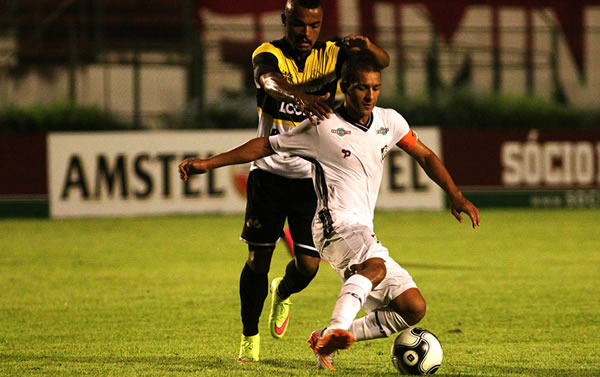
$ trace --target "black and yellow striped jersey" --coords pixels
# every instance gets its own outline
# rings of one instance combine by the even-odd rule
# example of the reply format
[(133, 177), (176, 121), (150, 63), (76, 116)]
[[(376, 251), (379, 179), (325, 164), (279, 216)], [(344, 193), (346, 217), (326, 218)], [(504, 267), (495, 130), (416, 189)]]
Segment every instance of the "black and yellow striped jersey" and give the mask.
[[(296, 126), (307, 117), (292, 104), (278, 101), (267, 94), (260, 84), (259, 77), (267, 72), (279, 72), (286, 78), (288, 82), (304, 92), (316, 95), (323, 95), (330, 92), (329, 105), (333, 107), (342, 65), (347, 53), (334, 42), (317, 42), (308, 56), (300, 61), (294, 59), (291, 49), (284, 39), (261, 44), (254, 52), (252, 56), (252, 61), (254, 69), (254, 79), (257, 90), (257, 106), (259, 119), (258, 136), (268, 136), (273, 134), (284, 133)], [(296, 158), (284, 158), (273, 155), (252, 164), (256, 167), (291, 178), (310, 178), (310, 164), (303, 160)]]

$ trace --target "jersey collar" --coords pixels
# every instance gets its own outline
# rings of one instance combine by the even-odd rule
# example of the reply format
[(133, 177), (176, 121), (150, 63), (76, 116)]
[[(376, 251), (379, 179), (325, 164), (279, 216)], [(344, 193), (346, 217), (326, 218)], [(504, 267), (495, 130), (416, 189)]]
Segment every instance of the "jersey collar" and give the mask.
[(362, 123), (356, 122), (352, 120), (351, 119), (347, 111), (344, 107), (345, 106), (341, 105), (336, 110), (337, 113), (347, 122), (351, 124), (365, 132), (367, 132), (370, 128), (373, 122), (373, 115), (372, 111), (371, 113), (368, 120), (366, 124), (364, 126)]
[[(286, 38), (281, 38), (279, 41), (281, 45), (281, 51), (287, 56), (291, 58), (295, 62), (297, 67), (298, 67), (299, 72), (303, 72), (304, 70), (305, 65), (306, 61), (311, 54), (312, 54), (312, 49), (311, 51), (307, 56), (302, 59), (297, 59), (292, 48), (285, 39)], [(314, 50), (314, 45), (313, 48)]]

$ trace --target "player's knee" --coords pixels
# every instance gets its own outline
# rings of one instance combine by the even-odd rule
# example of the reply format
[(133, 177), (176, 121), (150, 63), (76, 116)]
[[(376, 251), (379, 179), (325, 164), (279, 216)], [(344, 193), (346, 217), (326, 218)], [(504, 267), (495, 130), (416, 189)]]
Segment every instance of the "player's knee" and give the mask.
[(426, 313), (426, 303), (422, 296), (418, 295), (410, 300), (408, 303), (405, 313), (403, 313), (403, 317), (409, 326), (414, 326), (423, 319)]
[(422, 320), (426, 313), (426, 303), (418, 288), (412, 288), (405, 291), (399, 296), (394, 299), (391, 304), (395, 312), (399, 314), (409, 326), (413, 326)]
[(262, 273), (269, 272), (271, 260), (274, 248), (272, 247), (259, 246), (251, 245), (249, 248), (249, 252), (247, 261), (247, 265), (256, 273)]

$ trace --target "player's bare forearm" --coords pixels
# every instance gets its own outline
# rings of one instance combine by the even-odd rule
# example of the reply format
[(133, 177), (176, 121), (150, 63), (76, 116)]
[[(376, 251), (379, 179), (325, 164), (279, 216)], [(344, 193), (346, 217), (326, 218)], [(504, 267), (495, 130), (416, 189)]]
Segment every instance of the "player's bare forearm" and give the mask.
[(442, 162), (435, 153), (419, 141), (417, 141), (417, 144), (408, 152), (419, 164), (430, 178), (444, 190), (448, 194), (451, 205), (451, 212), (458, 221), (462, 222), (461, 212), (465, 212), (470, 217), (473, 228), (480, 226), (480, 221), (479, 210), (469, 200), (464, 197), (454, 182), (450, 174)]
[(257, 160), (261, 158), (266, 157), (275, 153), (271, 147), (269, 142), (268, 137), (261, 137), (250, 140), (246, 143), (226, 152), (218, 154), (207, 159), (191, 158), (182, 161), (179, 166), (180, 179), (187, 180), (189, 176), (197, 174), (202, 174), (208, 171), (225, 166), (241, 164)]
[(260, 80), (263, 87), (267, 94), (278, 101), (290, 103), (294, 103), (299, 92), (299, 91), (290, 84), (281, 74), (273, 73), (269, 73), (261, 76)]
[(266, 157), (275, 153), (271, 147), (268, 136), (255, 138), (229, 151), (212, 157), (211, 159), (214, 165), (212, 168), (245, 163), (257, 160)]
[(437, 184), (449, 195), (451, 199), (455, 197), (462, 196), (461, 192), (458, 189), (449, 173), (439, 158), (433, 152), (425, 156), (422, 160), (418, 160), (419, 163), (428, 176)]
[(329, 114), (333, 112), (332, 108), (325, 102), (331, 97), (329, 93), (319, 96), (305, 93), (290, 84), (280, 73), (271, 72), (261, 75), (260, 82), (263, 88), (269, 96), (279, 101), (294, 104), (298, 110), (305, 114), (312, 122), (316, 124), (318, 118), (323, 120), (329, 117)]
[(375, 58), (382, 68), (389, 66), (390, 62), (390, 58), (386, 51), (372, 43), (371, 42), (369, 50), (370, 52)]
[(342, 40), (342, 44), (352, 53), (361, 52), (367, 52), (371, 53), (382, 68), (389, 66), (390, 58), (386, 51), (375, 44), (369, 40), (366, 36), (352, 34), (347, 36)]
[(421, 165), (431, 179), (437, 183), (448, 195), (451, 203), (451, 211), (455, 218), (460, 222), (462, 222), (461, 212), (465, 213), (470, 217), (473, 229), (480, 225), (480, 218), (479, 211), (476, 206), (472, 204), (469, 200), (465, 198), (455, 184), (451, 176), (439, 158), (432, 152), (425, 160), (423, 164)]
[(461, 195), (452, 178), (447, 170), (441, 161), (434, 152), (419, 140), (417, 140), (415, 145), (408, 150), (407, 153), (416, 160), (429, 177), (437, 184), (451, 197)]

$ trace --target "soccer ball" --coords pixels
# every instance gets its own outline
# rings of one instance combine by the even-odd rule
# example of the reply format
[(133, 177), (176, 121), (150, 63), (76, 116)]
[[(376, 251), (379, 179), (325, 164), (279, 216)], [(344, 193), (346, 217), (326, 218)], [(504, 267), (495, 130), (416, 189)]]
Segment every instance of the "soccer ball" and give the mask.
[(422, 328), (410, 328), (400, 333), (396, 338), (393, 345), (391, 353), (392, 362), (398, 371), (403, 374), (419, 375), (434, 374), (439, 368), (443, 358), (443, 352), (441, 344), (436, 336), (427, 330)]

